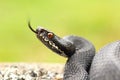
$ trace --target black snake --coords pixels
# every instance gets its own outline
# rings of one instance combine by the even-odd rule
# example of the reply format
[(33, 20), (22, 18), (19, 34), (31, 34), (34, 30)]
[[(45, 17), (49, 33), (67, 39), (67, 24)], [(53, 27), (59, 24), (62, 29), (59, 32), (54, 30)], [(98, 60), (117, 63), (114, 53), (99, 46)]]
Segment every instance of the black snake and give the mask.
[(32, 29), (32, 28), (29, 21), (28, 25), (31, 30), (35, 33), (36, 33), (38, 39), (45, 45), (50, 49), (60, 55), (68, 58), (68, 59), (65, 65), (64, 75), (64, 79), (62, 80), (120, 80), (120, 41), (119, 41), (109, 44), (101, 49), (95, 56), (95, 49), (92, 43), (85, 39), (84, 38), (71, 35), (72, 36), (67, 36), (63, 38), (61, 38), (56, 35), (52, 32), (45, 29), (41, 27), (37, 28), (36, 31)]

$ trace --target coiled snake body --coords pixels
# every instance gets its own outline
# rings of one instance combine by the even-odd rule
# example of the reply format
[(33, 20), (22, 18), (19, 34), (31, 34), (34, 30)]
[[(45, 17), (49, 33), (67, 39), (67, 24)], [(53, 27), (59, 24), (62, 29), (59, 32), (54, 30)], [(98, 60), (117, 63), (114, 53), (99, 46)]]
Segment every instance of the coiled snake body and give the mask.
[(92, 63), (90, 73), (90, 80), (120, 80), (120, 41), (116, 41), (116, 42), (111, 43), (103, 47), (95, 56)]
[[(119, 55), (118, 53), (120, 52), (119, 50), (120, 48), (115, 48), (118, 46), (114, 46), (119, 43), (118, 42), (113, 45), (108, 45), (108, 46), (103, 48), (95, 57), (94, 60), (93, 58), (95, 54), (95, 49), (91, 42), (90, 42), (83, 38), (75, 36), (67, 36), (63, 38), (61, 38), (56, 35), (52, 32), (49, 31), (45, 29), (40, 27), (36, 29), (36, 31), (32, 29), (32, 28), (29, 22), (28, 24), (29, 28), (35, 33), (36, 33), (38, 39), (45, 45), (50, 49), (60, 55), (68, 58), (68, 59), (65, 65), (64, 75), (64, 79), (62, 80), (120, 80), (120, 68), (117, 66), (118, 62), (120, 66), (120, 62), (117, 60)], [(115, 70), (116, 69), (118, 69), (118, 71)], [(115, 65), (112, 67), (110, 66)], [(93, 64), (92, 61), (92, 59), (93, 60)], [(112, 54), (115, 53), (117, 54)], [(113, 69), (113, 70), (109, 70), (112, 69)], [(114, 48), (112, 48), (113, 46)], [(109, 49), (110, 47), (110, 51)], [(92, 66), (91, 65), (92, 62)], [(109, 74), (110, 72), (110, 76)], [(109, 68), (110, 67), (112, 68)], [(108, 68), (110, 69), (107, 69)]]

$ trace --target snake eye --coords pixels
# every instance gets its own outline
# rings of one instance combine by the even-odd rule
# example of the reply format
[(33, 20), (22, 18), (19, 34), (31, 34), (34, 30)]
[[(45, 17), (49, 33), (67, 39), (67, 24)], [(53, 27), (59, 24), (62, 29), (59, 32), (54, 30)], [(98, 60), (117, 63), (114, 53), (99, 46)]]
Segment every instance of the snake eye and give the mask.
[(48, 33), (48, 38), (52, 38), (54, 36), (53, 33)]

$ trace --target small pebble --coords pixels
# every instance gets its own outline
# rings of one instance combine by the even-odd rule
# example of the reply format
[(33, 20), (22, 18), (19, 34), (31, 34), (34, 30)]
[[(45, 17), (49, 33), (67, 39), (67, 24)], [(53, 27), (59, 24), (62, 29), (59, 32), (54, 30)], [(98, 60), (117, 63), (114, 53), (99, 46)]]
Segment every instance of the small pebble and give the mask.
[(17, 65), (11, 65), (13, 66), (8, 66), (1, 70), (0, 71), (0, 80), (63, 80), (63, 74), (62, 73), (58, 73), (53, 71), (47, 70), (43, 68), (39, 67), (35, 68), (34, 67), (32, 68), (28, 66), (22, 67), (24, 66), (20, 67), (19, 65), (15, 66)]

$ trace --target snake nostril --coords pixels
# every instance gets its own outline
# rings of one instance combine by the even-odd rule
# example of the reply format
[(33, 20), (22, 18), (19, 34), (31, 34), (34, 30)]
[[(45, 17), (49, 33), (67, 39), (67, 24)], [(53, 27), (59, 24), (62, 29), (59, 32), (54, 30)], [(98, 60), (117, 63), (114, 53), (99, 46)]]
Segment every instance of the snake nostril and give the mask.
[(45, 30), (43, 29), (39, 27), (39, 28), (36, 29), (36, 32), (41, 33)]
[(45, 29), (40, 29), (39, 33), (40, 32), (41, 34), (44, 30)]

